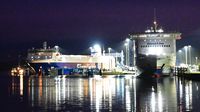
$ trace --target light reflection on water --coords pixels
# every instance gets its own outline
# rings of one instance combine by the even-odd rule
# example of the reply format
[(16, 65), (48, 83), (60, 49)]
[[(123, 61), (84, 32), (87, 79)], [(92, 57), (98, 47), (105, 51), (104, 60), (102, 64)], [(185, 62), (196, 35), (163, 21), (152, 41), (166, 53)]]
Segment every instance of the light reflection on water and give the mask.
[(112, 77), (104, 78), (74, 78), (56, 77), (52, 78), (48, 77), (28, 77), (30, 78), (19, 77), (19, 79), (15, 78), (12, 78), (11, 95), (19, 94), (23, 101), (27, 101), (29, 106), (35, 111), (42, 110), (63, 111), (67, 110), (72, 111), (94, 111), (98, 112), (103, 111), (148, 111), (156, 112), (171, 111), (169, 112), (178, 111), (192, 111), (199, 110), (200, 98), (199, 89), (200, 82), (190, 81), (178, 79), (177, 77), (170, 77), (153, 80), (147, 80), (135, 78), (123, 78), (125, 77), (117, 78)]

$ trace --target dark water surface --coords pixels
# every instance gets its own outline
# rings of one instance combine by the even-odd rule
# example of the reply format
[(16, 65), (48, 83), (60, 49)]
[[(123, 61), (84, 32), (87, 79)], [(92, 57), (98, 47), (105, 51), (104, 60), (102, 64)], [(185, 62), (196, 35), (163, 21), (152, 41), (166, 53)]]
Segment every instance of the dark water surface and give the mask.
[(8, 111), (18, 111), (22, 112), (35, 111), (91, 111), (99, 112), (104, 111), (116, 111), (120, 112), (124, 111), (151, 112), (160, 112), (167, 111), (171, 112), (184, 111), (194, 111), (196, 112), (200, 111), (200, 92), (199, 90), (200, 82), (196, 81), (182, 80), (176, 77), (167, 77), (154, 80), (148, 80), (131, 77), (110, 77), (102, 78), (98, 77), (90, 78), (80, 78), (46, 77), (0, 77), (0, 100), (1, 112)]

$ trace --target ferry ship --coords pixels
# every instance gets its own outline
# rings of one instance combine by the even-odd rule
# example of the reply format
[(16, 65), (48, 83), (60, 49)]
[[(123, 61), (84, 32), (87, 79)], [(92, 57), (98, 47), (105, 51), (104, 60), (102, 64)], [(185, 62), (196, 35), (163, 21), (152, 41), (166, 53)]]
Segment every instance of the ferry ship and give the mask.
[(97, 70), (104, 69), (112, 68), (115, 66), (115, 62), (114, 57), (108, 56), (103, 56), (99, 53), (101, 53), (101, 51), (100, 49), (97, 53), (94, 49), (93, 52), (93, 54), (89, 55), (65, 55), (60, 52), (60, 50), (59, 46), (55, 46), (51, 48), (49, 46), (47, 49), (47, 42), (44, 42), (43, 44), (43, 48), (38, 49), (34, 49), (34, 48), (28, 50), (27, 61), (28, 59), (28, 64), (33, 68), (35, 72), (39, 74), (41, 72), (48, 73), (53, 69), (62, 69), (62, 73), (58, 73), (61, 74), (70, 74), (70, 72), (75, 71), (73, 70), (77, 68), (94, 69), (99, 69)]
[(176, 40), (182, 39), (181, 38), (181, 33), (177, 32), (164, 32), (164, 30), (160, 27), (158, 27), (156, 20), (154, 20), (153, 25), (154, 26), (148, 29), (144, 32), (140, 33), (135, 33), (129, 34), (130, 38), (133, 42), (134, 52), (134, 57), (136, 61), (136, 65), (139, 70), (141, 74), (141, 76), (149, 76), (151, 77), (156, 75), (160, 76), (161, 75), (169, 75), (172, 71), (175, 66), (176, 58)]

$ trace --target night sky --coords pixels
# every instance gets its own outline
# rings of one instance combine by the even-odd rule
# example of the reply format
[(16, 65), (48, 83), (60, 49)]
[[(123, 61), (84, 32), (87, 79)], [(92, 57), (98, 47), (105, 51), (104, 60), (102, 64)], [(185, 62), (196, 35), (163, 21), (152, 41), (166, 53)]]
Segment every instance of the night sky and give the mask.
[(178, 49), (185, 45), (190, 44), (195, 47), (200, 49), (200, 2), (192, 0), (141, 0), (127, 0), (129, 1), (121, 0), (122, 1), (114, 0), (11, 0), (1, 1), (0, 2), (0, 39), (1, 57), (0, 62), (5, 62), (27, 53), (27, 50), (33, 47), (38, 48), (42, 46), (42, 42), (45, 41), (51, 46), (58, 45), (64, 49), (67, 54), (82, 54), (86, 53), (89, 47), (95, 42), (101, 43), (106, 47), (110, 47), (117, 48), (127, 36), (130, 32), (143, 32), (147, 27), (152, 25), (155, 7), (156, 9), (157, 20), (160, 26), (162, 26), (165, 31), (177, 31), (182, 33), (182, 40), (177, 42)]

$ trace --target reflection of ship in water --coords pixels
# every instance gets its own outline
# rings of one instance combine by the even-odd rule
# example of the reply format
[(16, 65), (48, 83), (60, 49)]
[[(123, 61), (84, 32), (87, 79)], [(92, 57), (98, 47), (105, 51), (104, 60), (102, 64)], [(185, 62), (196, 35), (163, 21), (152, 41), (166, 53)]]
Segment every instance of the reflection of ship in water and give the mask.
[(157, 78), (153, 80), (147, 80), (143, 78), (99, 78), (65, 78), (60, 76), (56, 77), (42, 77), (14, 77), (6, 83), (4, 78), (0, 78), (0, 86), (2, 91), (0, 95), (2, 99), (2, 104), (7, 106), (9, 111), (14, 111), (18, 110), (27, 111), (36, 111), (40, 110), (47, 111), (101, 111), (158, 111), (160, 112), (165, 111), (195, 111), (199, 110), (198, 106), (199, 102), (199, 92), (198, 88), (200, 84), (199, 82), (183, 80), (181, 79), (177, 80), (177, 78), (173, 77)]
[(154, 26), (149, 29), (148, 29), (143, 33), (136, 33), (130, 34), (130, 38), (131, 38), (135, 46), (135, 52), (136, 64), (138, 68), (142, 73), (142, 76), (147, 76), (148, 73), (150, 77), (154, 74), (169, 74), (174, 66), (175, 68), (176, 56), (176, 40), (179, 39), (180, 39), (180, 33), (176, 32), (167, 32), (166, 34), (162, 28), (158, 28), (158, 26), (156, 20), (154, 22)]

